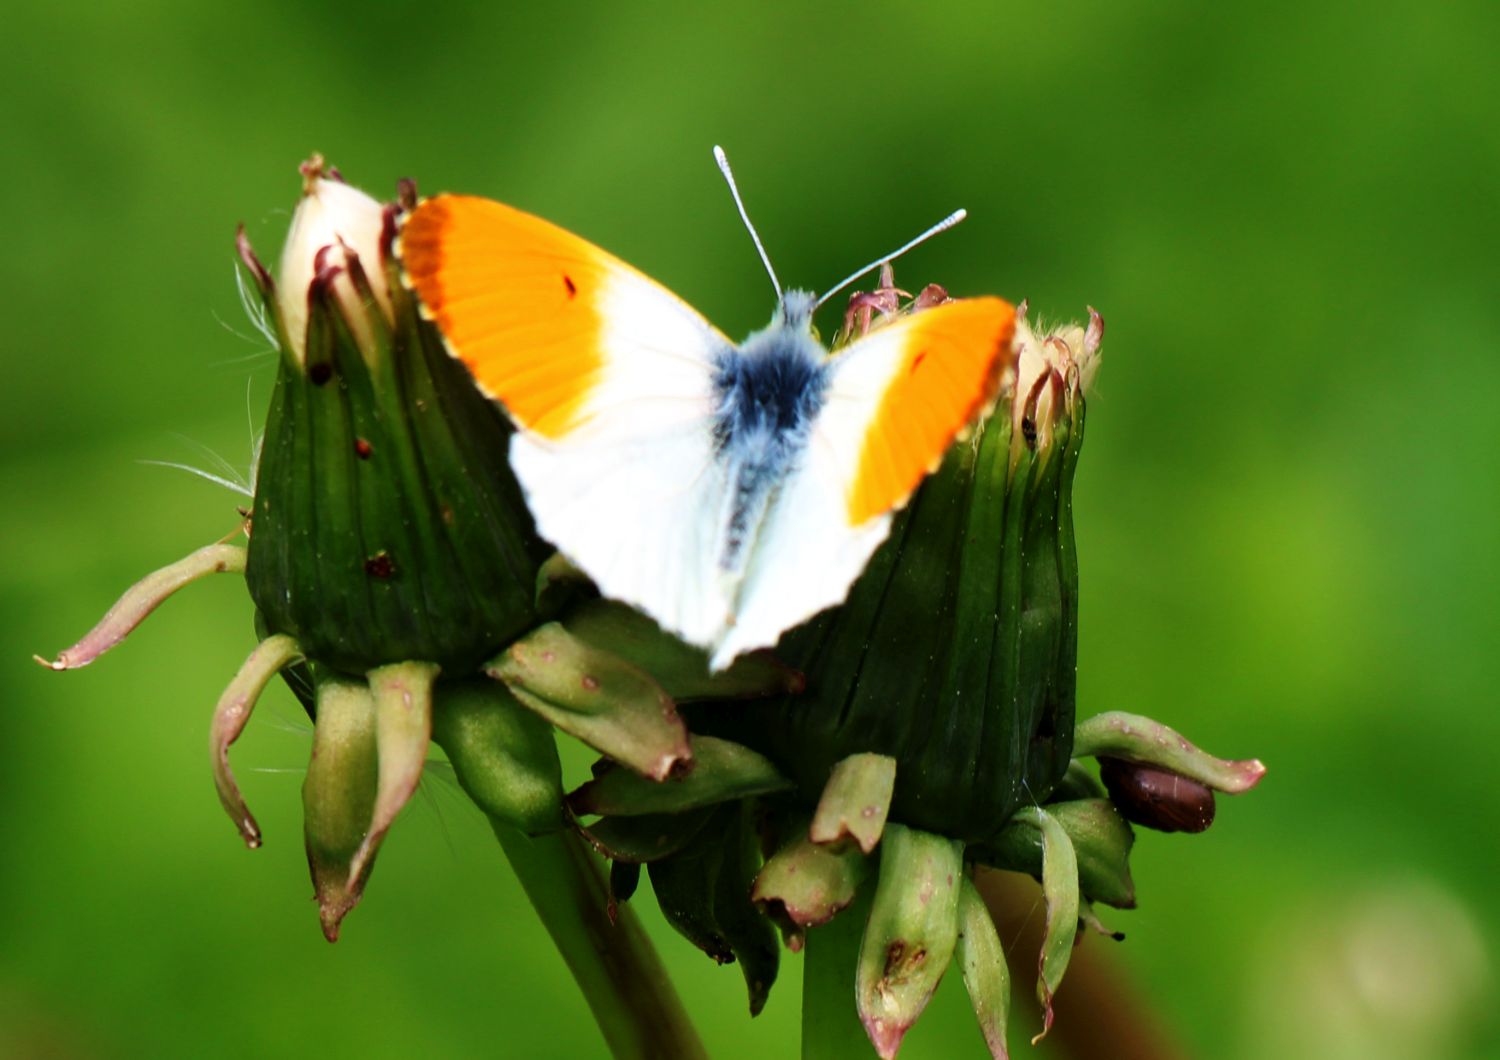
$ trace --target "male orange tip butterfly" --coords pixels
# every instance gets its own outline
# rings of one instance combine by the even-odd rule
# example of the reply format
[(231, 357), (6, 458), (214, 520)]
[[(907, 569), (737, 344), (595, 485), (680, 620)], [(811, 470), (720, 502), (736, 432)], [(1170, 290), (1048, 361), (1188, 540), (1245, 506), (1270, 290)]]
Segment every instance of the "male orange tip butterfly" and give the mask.
[(602, 593), (637, 607), (671, 632), (709, 652), (711, 669), (721, 670), (742, 652), (774, 645), (783, 632), (840, 601), (888, 532), (892, 518), (951, 444), (993, 400), (1010, 353), (1015, 308), (995, 296), (952, 301), (887, 323), (830, 355), (812, 334), (812, 313), (839, 290), (964, 217), (960, 210), (894, 252), (851, 275), (820, 298), (806, 291), (782, 289), (747, 214), (722, 150), (714, 154), (778, 295), (771, 323), (737, 346), (666, 288), (576, 235), (514, 208), (483, 198), (443, 195), (423, 200), (403, 222), (399, 250), (407, 283), (482, 390), (500, 403), (517, 427), (509, 456), (541, 533), (592, 578)]

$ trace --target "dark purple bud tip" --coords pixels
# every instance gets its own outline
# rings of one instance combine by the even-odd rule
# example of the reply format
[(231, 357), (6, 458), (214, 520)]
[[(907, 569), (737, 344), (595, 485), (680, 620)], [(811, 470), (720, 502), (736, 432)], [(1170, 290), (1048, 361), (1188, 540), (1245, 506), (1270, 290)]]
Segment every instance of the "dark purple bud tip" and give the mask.
[(1099, 757), (1101, 778), (1113, 802), (1127, 820), (1158, 831), (1199, 833), (1207, 829), (1215, 818), (1215, 803), (1213, 791), (1199, 782), (1169, 771), (1116, 758)]
[(390, 203), (383, 206), (381, 231), (379, 239), (379, 245), (383, 257), (388, 258), (394, 254), (394, 243), (399, 224), (398, 218), (405, 208), (395, 203)]
[(916, 297), (911, 305), (913, 310), (922, 310), (953, 301), (944, 287), (935, 283), (930, 283)]
[(246, 234), (244, 226), (242, 222), (236, 229), (235, 245), (237, 253), (241, 261), (249, 271), (258, 289), (264, 298), (271, 299), (274, 295), (274, 283), (268, 271), (255, 254)]
[(319, 153), (314, 153), (311, 157), (299, 164), (298, 170), (303, 179), (304, 193), (310, 192), (315, 182), (325, 176), (327, 167), (324, 157)]
[(1097, 353), (1101, 345), (1104, 332), (1104, 322), (1101, 316), (1093, 306), (1088, 306), (1089, 322), (1084, 339), (1085, 351), (1090, 354)]
[(415, 208), (419, 200), (418, 188), (416, 182), (410, 178), (400, 178), (397, 183), (397, 201), (402, 209), (408, 212)]

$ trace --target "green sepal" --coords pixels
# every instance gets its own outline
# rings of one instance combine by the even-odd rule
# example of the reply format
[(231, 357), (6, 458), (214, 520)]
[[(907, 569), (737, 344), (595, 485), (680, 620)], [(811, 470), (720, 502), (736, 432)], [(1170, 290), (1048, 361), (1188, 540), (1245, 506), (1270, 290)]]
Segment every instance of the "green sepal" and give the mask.
[(432, 739), (445, 751), (464, 792), (487, 815), (533, 836), (564, 828), (562, 774), (552, 730), (539, 716), (521, 706), (503, 685), (487, 679), (473, 678), (439, 685), (433, 708)]
[(1252, 789), (1264, 777), (1265, 767), (1259, 760), (1224, 760), (1202, 751), (1168, 726), (1147, 717), (1121, 712), (1107, 712), (1090, 718), (1078, 725), (1074, 751), (1079, 756), (1109, 756), (1158, 767), (1187, 777), (1225, 794), (1239, 794)]
[(611, 905), (611, 920), (616, 915), (613, 909), (614, 904), (629, 901), (637, 890), (641, 873), (641, 864), (622, 861), (611, 861), (609, 868), (609, 889)]
[(739, 744), (710, 737), (690, 737), (693, 768), (686, 775), (658, 782), (626, 769), (611, 768), (568, 795), (568, 805), (576, 815), (629, 816), (676, 813), (733, 800), (788, 790), (792, 785), (765, 757)]
[(779, 956), (774, 929), (750, 902), (750, 887), (760, 863), (756, 840), (749, 818), (752, 808), (746, 804), (722, 807), (712, 812), (710, 821), (689, 843), (669, 857), (648, 862), (646, 868), (663, 915), (678, 932), (720, 964), (739, 961), (747, 986), (751, 1016), (761, 1012), (777, 975)]
[(857, 1006), (867, 1033), (878, 1054), (886, 1060), (894, 1057), (905, 1035), (929, 1002), (954, 953), (958, 929), (958, 903), (963, 872), (963, 843), (890, 822), (882, 839), (879, 878), (861, 947), (856, 983)]
[(659, 781), (686, 769), (692, 755), (688, 735), (671, 697), (643, 670), (574, 636), (560, 623), (552, 622), (535, 629), (485, 666), (485, 673), (505, 684), (517, 700), (557, 728), (643, 776)]
[(752, 891), (761, 863), (758, 841), (752, 823), (753, 805), (747, 801), (728, 808), (723, 860), (720, 868), (714, 900), (714, 915), (720, 930), (739, 964), (746, 984), (750, 1014), (753, 1018), (762, 1011), (778, 974), (780, 953), (774, 926), (752, 901)]
[(650, 814), (635, 816), (603, 817), (591, 825), (577, 827), (584, 837), (599, 853), (615, 862), (642, 864), (674, 855), (694, 839), (714, 814), (712, 806), (680, 813)]
[(534, 600), (537, 612), (540, 616), (550, 619), (555, 617), (571, 602), (594, 591), (592, 582), (584, 571), (573, 563), (561, 552), (555, 552), (538, 567), (535, 583)]
[(897, 761), (889, 756), (864, 753), (849, 756), (836, 764), (819, 800), (808, 834), (813, 843), (834, 844), (851, 839), (866, 855), (875, 849), (880, 840), (889, 811), (896, 778)]
[(799, 692), (805, 683), (801, 675), (781, 664), (769, 650), (740, 655), (729, 668), (716, 674), (708, 670), (708, 654), (663, 631), (653, 620), (636, 610), (616, 601), (595, 599), (572, 606), (561, 621), (573, 636), (594, 648), (618, 656), (652, 675), (676, 702), (709, 699), (744, 699)]
[(366, 683), (324, 674), (317, 685), (317, 713), (310, 760), (302, 787), (305, 844), (324, 936), (331, 942), (337, 941), (342, 920), (360, 900), (373, 864), (368, 862), (360, 875), (351, 878), (351, 865), (369, 829), (376, 800), (378, 765), (374, 700)]
[(765, 915), (780, 927), (789, 947), (794, 951), (801, 950), (806, 929), (824, 924), (852, 903), (872, 863), (856, 843), (833, 846), (813, 842), (804, 827), (767, 860), (757, 875), (751, 897)]
[[(1092, 798), (1047, 804), (1045, 809), (1069, 837), (1076, 854), (1078, 882), (1082, 895), (1089, 900), (1124, 909), (1135, 909), (1136, 901), (1128, 860), (1135, 836), (1130, 825), (1107, 798)], [(993, 842), (972, 852), (976, 858), (995, 867), (1023, 872), (1039, 878), (1044, 874), (1045, 838), (1034, 818), (1018, 814)]]
[(1051, 802), (1064, 802), (1085, 799), (1106, 797), (1107, 792), (1097, 776), (1079, 760), (1074, 759), (1052, 793)]
[(720, 928), (714, 909), (719, 875), (723, 866), (725, 851), (723, 828), (732, 810), (725, 807), (714, 815), (713, 826), (705, 829), (684, 848), (671, 857), (647, 863), (646, 867), (659, 906), (667, 922), (694, 945), (720, 964), (734, 961), (733, 951)]
[(1008, 964), (999, 935), (987, 908), (972, 880), (966, 874), (961, 883), (958, 907), (958, 933), (954, 959), (960, 968), (969, 997), (987, 1047), (995, 1060), (1004, 1060), (1008, 1057), (1007, 1030), (1010, 1001), (1010, 976)]
[(1050, 1031), (1054, 1017), (1052, 1000), (1062, 980), (1071, 957), (1078, 929), (1080, 903), (1078, 865), (1073, 846), (1060, 822), (1047, 811), (1036, 807), (1025, 807), (1016, 814), (1016, 820), (1030, 824), (1041, 833), (1043, 848), (1041, 883), (1046, 907), (1046, 922), (1037, 983), (1037, 998), (1043, 1009), (1043, 1028), (1033, 1039), (1034, 1045)]

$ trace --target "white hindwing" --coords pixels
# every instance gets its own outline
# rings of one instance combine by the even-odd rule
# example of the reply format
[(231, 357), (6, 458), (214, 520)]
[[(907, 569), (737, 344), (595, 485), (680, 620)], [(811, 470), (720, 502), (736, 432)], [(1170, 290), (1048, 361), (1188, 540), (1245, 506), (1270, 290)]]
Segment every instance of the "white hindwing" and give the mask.
[(666, 629), (693, 643), (714, 644), (728, 621), (730, 607), (716, 573), (715, 557), (725, 486), (723, 469), (713, 457), (714, 362), (731, 343), (691, 308), (646, 278), (623, 270), (613, 275), (599, 302), (605, 370), (583, 406), (577, 426), (558, 441), (520, 430), (511, 443), (511, 463), (525, 491), (540, 533), (590, 575), (602, 593), (645, 611)]

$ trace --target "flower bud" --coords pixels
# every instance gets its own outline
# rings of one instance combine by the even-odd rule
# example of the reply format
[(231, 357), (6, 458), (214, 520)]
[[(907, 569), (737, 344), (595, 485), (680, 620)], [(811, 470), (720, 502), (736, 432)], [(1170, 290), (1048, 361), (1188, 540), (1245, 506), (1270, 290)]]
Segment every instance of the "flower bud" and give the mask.
[(351, 674), (413, 659), (436, 663), (451, 677), (469, 674), (535, 622), (535, 572), (550, 550), (538, 538), (507, 459), (511, 428), (499, 411), (480, 394), (399, 285), (390, 250), (400, 209), (416, 197), (408, 184), (401, 203), (386, 206), (333, 178), (317, 157), (302, 167), (305, 185), (274, 285), (242, 236), (239, 250), (280, 328), (283, 357), (261, 448), (245, 578), (270, 631), (295, 636), (308, 657)]
[[(899, 517), (843, 606), (785, 636), (777, 654), (807, 678), (807, 694), (737, 711), (690, 711), (691, 728), (739, 740), (761, 751), (796, 780), (806, 799), (821, 791), (836, 763), (860, 752), (889, 756), (897, 762), (889, 819), (971, 843), (995, 836), (1018, 806), (1046, 798), (1069, 766), (1075, 705), (1078, 584), (1071, 492), (1084, 426), (1084, 380), (1096, 372), (1102, 322), (1045, 332), (1026, 324), (1021, 310), (1013, 350), (1002, 371), (998, 404), (946, 457)], [(919, 311), (917, 299), (902, 312)]]

